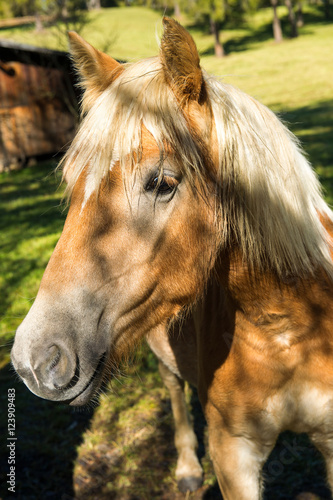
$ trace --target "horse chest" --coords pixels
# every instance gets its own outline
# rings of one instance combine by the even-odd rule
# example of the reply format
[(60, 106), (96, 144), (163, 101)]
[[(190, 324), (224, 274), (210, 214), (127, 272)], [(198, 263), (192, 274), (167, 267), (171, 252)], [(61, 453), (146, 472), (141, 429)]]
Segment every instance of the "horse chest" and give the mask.
[(250, 325), (247, 321), (246, 328), (240, 328), (234, 337), (229, 356), (223, 366), (216, 372), (210, 394), (212, 401), (220, 410), (236, 433), (245, 426), (252, 437), (258, 439), (287, 430), (298, 432), (322, 432), (333, 427), (333, 364), (327, 345), (314, 336), (302, 341), (296, 341), (294, 332), (289, 328), (284, 328), (269, 335), (259, 335), (257, 326)]
[(286, 386), (276, 394), (269, 397), (266, 402), (264, 412), (266, 416), (264, 419), (267, 424), (273, 425), (278, 431), (289, 430), (297, 432), (315, 432), (321, 429), (322, 433), (325, 429), (329, 430), (333, 424), (333, 388), (324, 388), (308, 381), (298, 381)]
[[(266, 398), (265, 410), (270, 421), (274, 423), (279, 430), (288, 429), (297, 432), (312, 432), (332, 428), (333, 424), (333, 365), (327, 342), (321, 342), (319, 338), (314, 337), (292, 344), (293, 335), (289, 330), (276, 337), (277, 353), (274, 357), (276, 364), (272, 363), (274, 369), (271, 374), (280, 382), (276, 389)], [(280, 373), (285, 375), (279, 379)]]

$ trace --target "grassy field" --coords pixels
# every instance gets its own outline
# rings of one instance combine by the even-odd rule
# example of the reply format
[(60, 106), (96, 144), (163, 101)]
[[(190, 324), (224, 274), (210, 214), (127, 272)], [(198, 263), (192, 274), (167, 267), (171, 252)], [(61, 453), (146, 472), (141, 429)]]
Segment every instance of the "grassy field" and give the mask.
[[(15, 387), (17, 408), (17, 499), (116, 499), (121, 500), (180, 499), (185, 497), (177, 492), (174, 476), (176, 453), (172, 443), (173, 437), (169, 398), (156, 372), (156, 361), (143, 344), (136, 358), (123, 368), (125, 376), (113, 382), (112, 389), (102, 396), (100, 407), (77, 411), (36, 398), (17, 381), (8, 364), (9, 347), (15, 330), (28, 310), (36, 294), (43, 271), (63, 226), (65, 214), (61, 201), (62, 191), (59, 187), (59, 176), (54, 174), (56, 162), (50, 161), (22, 171), (0, 175), (0, 336), (2, 347), (0, 359), (0, 393), (1, 407), (6, 408), (8, 387)], [(223, 32), (222, 39), (229, 55), (221, 61), (212, 56), (212, 38), (198, 27), (184, 18), (200, 49), (203, 67), (255, 96), (278, 112), (300, 139), (323, 184), (329, 203), (333, 202), (333, 25), (322, 22), (319, 11), (312, 9), (306, 11), (306, 22), (299, 39), (286, 41), (276, 46), (271, 37), (271, 13), (267, 9), (251, 17), (237, 29), (230, 27)], [(146, 9), (132, 7), (106, 10), (92, 16), (83, 33), (90, 42), (120, 59), (132, 60), (156, 54), (158, 49), (155, 33), (161, 33), (161, 14)], [(281, 437), (266, 467), (267, 489), (265, 498), (270, 500), (295, 499), (298, 493), (306, 491), (318, 495), (311, 498), (331, 498), (325, 486), (322, 460), (305, 437), (286, 434)], [(205, 484), (199, 492), (189, 497), (195, 500), (220, 498), (207, 451), (207, 439), (204, 420), (195, 393), (189, 388), (187, 394), (189, 403), (194, 409), (195, 425), (199, 440), (199, 453), (205, 472)], [(30, 27), (0, 30), (0, 35), (24, 42), (62, 48), (57, 35), (47, 31), (39, 36)], [(0, 499), (7, 499), (6, 476), (8, 467), (6, 443), (1, 439), (0, 458)], [(288, 465), (283, 465), (279, 457), (292, 445), (298, 447)], [(0, 415), (0, 436), (7, 435), (7, 418), (4, 410)], [(281, 16), (287, 12), (281, 7)]]
[[(59, 187), (59, 176), (54, 173), (56, 162), (42, 163), (36, 167), (0, 176), (0, 188), (1, 192), (0, 205), (1, 212), (0, 227), (1, 234), (0, 257), (0, 292), (1, 296), (0, 309), (0, 336), (3, 343), (11, 340), (16, 329), (21, 319), (26, 313), (35, 297), (43, 272), (62, 229), (64, 218), (60, 205), (61, 193)], [(0, 367), (9, 360), (5, 356), (1, 361)]]

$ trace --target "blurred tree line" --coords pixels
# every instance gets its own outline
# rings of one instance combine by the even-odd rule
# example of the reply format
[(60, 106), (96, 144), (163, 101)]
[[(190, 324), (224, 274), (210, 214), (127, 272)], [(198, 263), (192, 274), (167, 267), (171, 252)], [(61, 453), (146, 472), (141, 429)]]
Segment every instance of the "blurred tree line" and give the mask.
[(0, 0), (0, 18), (31, 16), (36, 16), (36, 29), (42, 28), (42, 24), (38, 24), (38, 19), (49, 17), (50, 20), (61, 21), (70, 18), (74, 18), (83, 12), (104, 7), (110, 7), (117, 6), (119, 2), (116, 0), (11, 0), (9, 3), (8, 0)]
[[(254, 12), (263, 7), (272, 7), (272, 26), (274, 38), (277, 43), (283, 41), (283, 34), (281, 26), (281, 22), (278, 15), (278, 6), (284, 4), (288, 10), (288, 19), (290, 26), (290, 36), (293, 38), (298, 36), (298, 29), (304, 25), (303, 7), (307, 0), (141, 0), (141, 4), (151, 4), (155, 5), (161, 3), (160, 7), (165, 9), (173, 7), (175, 17), (179, 17), (182, 11), (190, 17), (197, 23), (209, 28), (210, 32), (214, 37), (214, 48), (216, 57), (223, 57), (225, 53), (220, 35), (223, 27), (226, 23), (236, 26), (240, 26), (244, 18), (245, 14)], [(325, 19), (331, 20), (330, 5), (330, 0), (309, 0), (314, 4), (324, 5)]]
[(159, 10), (179, 18), (184, 14), (193, 20), (195, 24), (199, 25), (210, 32), (214, 38), (214, 48), (216, 57), (221, 57), (225, 54), (221, 38), (221, 30), (226, 23), (231, 23), (236, 26), (241, 23), (246, 13), (253, 12), (262, 7), (272, 7), (272, 28), (275, 41), (280, 42), (284, 39), (278, 12), (278, 6), (284, 4), (288, 10), (288, 18), (290, 25), (290, 37), (298, 37), (298, 28), (303, 25), (303, 6), (306, 1), (323, 5), (326, 20), (331, 19), (330, 4), (331, 0), (10, 0), (0, 0), (0, 17), (35, 16), (36, 30), (42, 30), (45, 18), (49, 24), (65, 24), (65, 29), (70, 24), (72, 29), (80, 30), (80, 26), (84, 26), (87, 21), (87, 12), (96, 9), (103, 7), (140, 5)]

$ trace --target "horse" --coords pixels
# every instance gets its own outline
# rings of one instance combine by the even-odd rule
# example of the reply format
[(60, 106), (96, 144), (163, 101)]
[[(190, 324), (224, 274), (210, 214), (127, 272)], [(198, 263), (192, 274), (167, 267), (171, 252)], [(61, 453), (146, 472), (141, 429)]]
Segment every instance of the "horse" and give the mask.
[(196, 439), (187, 414), (182, 389), (184, 379), (195, 385), (207, 421), (210, 454), (224, 500), (255, 500), (261, 497), (264, 483), (262, 468), (281, 431), (306, 432), (325, 458), (329, 485), (333, 489), (333, 245), (333, 213), (324, 201), (317, 177), (302, 152), (299, 143), (272, 111), (241, 91), (207, 74), (201, 67), (197, 49), (191, 35), (177, 22), (165, 16), (159, 56), (123, 65), (92, 47), (76, 33), (69, 33), (71, 52), (83, 88), (81, 125), (64, 158), (63, 173), (70, 205), (63, 231), (46, 268), (36, 299), (17, 331), (11, 354), (13, 366), (30, 390), (40, 397), (79, 406), (89, 402), (124, 357), (145, 337), (160, 361), (160, 372), (170, 391), (176, 426), (175, 442), (179, 455), (176, 474), (181, 490), (193, 490), (202, 483), (202, 470), (195, 453)]

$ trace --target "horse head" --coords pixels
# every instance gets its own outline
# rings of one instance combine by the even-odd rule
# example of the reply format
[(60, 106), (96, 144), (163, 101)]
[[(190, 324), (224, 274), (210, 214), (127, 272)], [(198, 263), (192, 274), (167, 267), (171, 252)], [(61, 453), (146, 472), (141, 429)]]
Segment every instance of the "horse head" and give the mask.
[(213, 162), (209, 140), (211, 136), (211, 113), (197, 51), (191, 36), (175, 21), (164, 19), (164, 32), (159, 57), (128, 65), (122, 65), (92, 47), (74, 32), (70, 34), (71, 52), (84, 90), (82, 124), (64, 160), (64, 175), (70, 200), (70, 207), (62, 234), (45, 271), (35, 302), (17, 331), (12, 352), (13, 365), (31, 391), (41, 397), (77, 405), (86, 403), (122, 356), (147, 333), (155, 329), (163, 328), (201, 293), (214, 262), (218, 237), (214, 185), (209, 177), (207, 165)]

